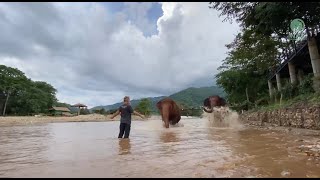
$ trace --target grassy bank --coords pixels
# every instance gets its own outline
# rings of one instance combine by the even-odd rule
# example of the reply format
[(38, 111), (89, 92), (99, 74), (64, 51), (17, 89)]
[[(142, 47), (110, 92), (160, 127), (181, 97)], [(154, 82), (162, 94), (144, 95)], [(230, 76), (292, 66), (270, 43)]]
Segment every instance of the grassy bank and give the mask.
[(293, 107), (309, 106), (316, 105), (320, 105), (320, 93), (311, 93), (313, 94), (308, 94), (300, 95), (288, 100), (283, 100), (280, 102), (275, 103), (264, 106), (257, 107), (250, 110), (247, 112), (265, 111), (271, 111), (284, 108)]

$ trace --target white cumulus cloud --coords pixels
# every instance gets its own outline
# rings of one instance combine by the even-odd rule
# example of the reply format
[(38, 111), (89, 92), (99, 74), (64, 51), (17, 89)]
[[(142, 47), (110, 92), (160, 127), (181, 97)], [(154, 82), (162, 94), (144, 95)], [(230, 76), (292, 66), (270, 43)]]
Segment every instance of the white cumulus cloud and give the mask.
[[(152, 24), (147, 18), (147, 12), (151, 7), (151, 3), (127, 3), (122, 12), (112, 13), (100, 3), (0, 3), (0, 64), (16, 67), (25, 72), (27, 76), (35, 80), (46, 81), (58, 89), (57, 97), (61, 101), (73, 104), (78, 102), (86, 104), (90, 107), (97, 105), (104, 105), (121, 101), (123, 95), (129, 95), (133, 99), (149, 96), (167, 95), (192, 86), (209, 85), (213, 83), (213, 78), (226, 54), (225, 44), (230, 43), (240, 28), (237, 24), (222, 23), (222, 18), (218, 17), (219, 12), (208, 8), (208, 3), (202, 2), (179, 3), (173, 2), (166, 2), (162, 3), (163, 16), (159, 17), (157, 24)], [(152, 32), (155, 26), (158, 30), (158, 34), (145, 37), (144, 32)], [(127, 21), (128, 15), (133, 20)]]

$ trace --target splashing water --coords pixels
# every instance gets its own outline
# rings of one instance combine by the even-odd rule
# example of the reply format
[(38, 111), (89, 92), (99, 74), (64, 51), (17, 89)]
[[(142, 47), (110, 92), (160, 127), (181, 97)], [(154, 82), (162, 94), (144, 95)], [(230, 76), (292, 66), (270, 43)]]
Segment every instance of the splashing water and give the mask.
[[(145, 130), (162, 131), (164, 129), (164, 125), (162, 119), (161, 121), (161, 116), (152, 116), (146, 121), (145, 122), (145, 126), (141, 127), (136, 127), (136, 129)], [(184, 127), (183, 123), (181, 121), (176, 124), (174, 125), (169, 124), (169, 128), (173, 128)]]
[(213, 113), (208, 113), (204, 112), (202, 116), (208, 119), (208, 125), (212, 127), (228, 127), (234, 129), (239, 129), (243, 128), (243, 125), (238, 121), (239, 116), (237, 112), (233, 111), (228, 107), (223, 107), (219, 108), (213, 108)]
[(147, 119), (149, 120), (145, 121), (145, 126), (140, 126), (136, 127), (136, 129), (143, 130), (161, 131), (163, 128), (163, 122), (160, 120), (158, 120), (162, 118), (159, 116), (153, 116), (151, 117)]

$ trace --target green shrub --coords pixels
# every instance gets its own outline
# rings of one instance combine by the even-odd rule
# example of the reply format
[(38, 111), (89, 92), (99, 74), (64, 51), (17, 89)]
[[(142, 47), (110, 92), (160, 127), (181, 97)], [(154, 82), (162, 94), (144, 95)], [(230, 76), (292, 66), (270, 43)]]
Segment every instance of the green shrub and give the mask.
[(310, 94), (315, 92), (313, 86), (313, 73), (311, 73), (309, 74), (303, 78), (302, 82), (300, 82), (300, 84), (298, 86), (298, 90), (299, 94)]
[(291, 99), (298, 95), (299, 92), (298, 89), (297, 85), (293, 84), (291, 84), (290, 82), (286, 84), (285, 85), (281, 90), (282, 96), (283, 94), (283, 99), (287, 99), (285, 100)]

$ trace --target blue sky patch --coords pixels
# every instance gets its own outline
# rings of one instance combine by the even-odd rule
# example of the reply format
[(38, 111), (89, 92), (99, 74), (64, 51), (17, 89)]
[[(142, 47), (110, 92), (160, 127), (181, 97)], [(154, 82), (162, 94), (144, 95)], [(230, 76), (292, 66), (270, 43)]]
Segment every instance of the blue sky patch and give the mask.
[[(149, 2), (153, 4), (152, 5), (150, 9), (147, 12), (146, 18), (148, 23), (151, 27), (150, 28), (146, 28), (142, 27), (141, 26), (134, 17), (130, 17), (126, 11), (125, 7), (126, 8), (127, 6), (123, 3), (125, 2), (103, 2), (103, 4), (107, 9), (109, 11), (114, 14), (114, 13), (121, 12), (127, 14), (127, 20), (129, 20), (134, 24), (143, 32), (144, 36), (149, 36), (153, 35), (158, 34), (157, 27), (157, 21), (163, 14), (162, 8), (160, 3), (156, 2)], [(142, 3), (140, 2), (131, 2), (134, 3)]]

